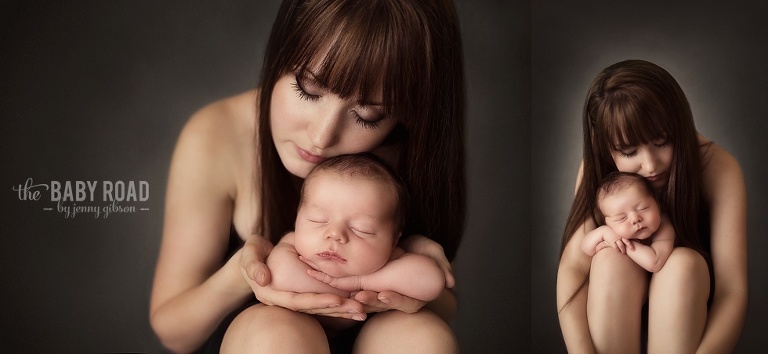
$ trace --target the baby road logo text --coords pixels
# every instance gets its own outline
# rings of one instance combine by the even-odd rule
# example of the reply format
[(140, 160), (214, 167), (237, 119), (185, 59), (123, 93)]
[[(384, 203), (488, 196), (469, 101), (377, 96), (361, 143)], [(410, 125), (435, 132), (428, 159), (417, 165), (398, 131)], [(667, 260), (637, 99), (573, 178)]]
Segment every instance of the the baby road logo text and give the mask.
[[(148, 211), (149, 207), (139, 207), (135, 205), (148, 201), (150, 193), (149, 182), (143, 181), (51, 181), (47, 184), (35, 184), (32, 178), (28, 178), (24, 183), (13, 187), (20, 201), (28, 201), (37, 202), (45, 199), (57, 203), (55, 207), (43, 207), (43, 211), (56, 211), (63, 214), (65, 218), (73, 218), (79, 214), (90, 213), (95, 218), (102, 217), (106, 219), (113, 213), (134, 213), (138, 211)], [(132, 203), (129, 205), (123, 205), (119, 203)], [(102, 203), (95, 205), (97, 201)]]

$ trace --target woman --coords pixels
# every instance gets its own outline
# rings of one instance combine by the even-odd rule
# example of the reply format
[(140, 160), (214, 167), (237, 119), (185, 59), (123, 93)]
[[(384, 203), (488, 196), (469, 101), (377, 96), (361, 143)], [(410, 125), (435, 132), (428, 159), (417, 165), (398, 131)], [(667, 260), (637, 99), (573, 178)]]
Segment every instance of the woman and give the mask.
[[(723, 353), (731, 351), (735, 345), (743, 324), (747, 300), (746, 241), (746, 192), (739, 164), (729, 153), (696, 132), (689, 104), (680, 87), (668, 72), (654, 64), (639, 60), (628, 60), (611, 65), (600, 73), (590, 87), (586, 100), (583, 121), (584, 145), (583, 159), (577, 180), (576, 195), (565, 229), (557, 282), (557, 296), (560, 324), (568, 350), (574, 353), (638, 353), (646, 346), (649, 353), (660, 352), (686, 353), (701, 352)], [(651, 276), (626, 256), (607, 246), (591, 258), (579, 249), (584, 235), (604, 223), (598, 216), (594, 198), (598, 184), (609, 172), (618, 171), (641, 174), (652, 183), (663, 208), (669, 215), (677, 236), (676, 244), (663, 269)], [(642, 320), (647, 310), (647, 324)], [(647, 331), (647, 341), (640, 337)]]
[[(412, 201), (401, 246), (408, 251), (428, 255), (440, 263), (446, 275), (446, 287), (454, 286), (449, 261), (455, 256), (464, 225), (464, 90), (462, 52), (456, 14), (451, 1), (427, 0), (420, 1), (286, 0), (281, 6), (267, 45), (259, 89), (211, 104), (194, 115), (182, 131), (172, 160), (166, 199), (165, 225), (150, 306), (152, 327), (165, 346), (176, 352), (191, 352), (204, 345), (216, 351), (223, 336), (222, 352), (321, 353), (340, 349), (339, 339), (353, 338), (355, 352), (457, 352), (456, 340), (447, 323), (456, 311), (456, 299), (449, 289), (429, 304), (391, 292), (360, 292), (351, 300), (330, 294), (299, 294), (275, 291), (269, 287), (270, 274), (263, 262), (274, 244), (293, 227), (302, 180), (313, 166), (331, 156), (370, 151), (390, 162), (405, 180)], [(363, 323), (357, 338), (348, 333), (325, 333), (318, 319), (326, 320), (334, 317), (355, 319)], [(230, 243), (230, 231), (237, 237)]]

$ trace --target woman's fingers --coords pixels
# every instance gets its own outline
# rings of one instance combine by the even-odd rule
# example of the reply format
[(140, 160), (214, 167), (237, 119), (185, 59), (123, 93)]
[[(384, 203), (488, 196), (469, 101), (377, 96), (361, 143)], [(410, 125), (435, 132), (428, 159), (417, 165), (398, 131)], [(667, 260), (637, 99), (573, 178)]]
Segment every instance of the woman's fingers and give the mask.
[(244, 269), (246, 276), (261, 286), (266, 286), (270, 281), (270, 273), (268, 268), (264, 262), (267, 256), (271, 251), (273, 246), (270, 242), (262, 237), (253, 234), (245, 243), (241, 252), (240, 266)]
[(455, 285), (455, 279), (452, 273), (452, 268), (450, 263), (445, 255), (443, 247), (438, 243), (422, 235), (412, 235), (403, 245), (406, 251), (420, 254), (428, 256), (436, 261), (445, 274), (445, 282), (447, 288), (453, 288)]
[(293, 307), (293, 310), (309, 314), (333, 317), (345, 318), (360, 321), (364, 320), (366, 316), (365, 310), (362, 304), (357, 301), (350, 299), (344, 299), (332, 294), (293, 293), (290, 301)]
[(446, 281), (445, 286), (448, 288), (453, 288), (455, 285), (455, 279), (453, 274), (452, 273), (452, 268), (450, 263), (449, 263), (446, 258), (444, 263), (439, 263), (444, 273), (446, 278), (445, 279)]
[(411, 298), (392, 291), (385, 291), (378, 293), (370, 291), (361, 291), (356, 294), (354, 299), (360, 302), (364, 305), (367, 312), (379, 312), (391, 310), (397, 310), (408, 313), (414, 313), (421, 309), (426, 303), (426, 302)]
[(356, 320), (363, 320), (366, 318), (365, 309), (362, 304), (355, 300), (342, 298), (336, 295), (332, 294), (300, 293), (280, 291), (267, 287), (254, 286), (253, 289), (257, 299), (263, 304), (273, 306), (280, 306), (295, 311), (310, 314), (344, 318)]

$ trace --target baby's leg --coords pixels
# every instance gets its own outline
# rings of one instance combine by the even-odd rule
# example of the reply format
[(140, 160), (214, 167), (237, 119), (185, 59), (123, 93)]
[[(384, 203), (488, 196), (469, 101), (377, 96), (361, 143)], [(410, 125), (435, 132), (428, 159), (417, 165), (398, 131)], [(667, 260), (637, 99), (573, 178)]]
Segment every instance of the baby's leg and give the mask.
[(708, 268), (704, 259), (700, 254), (688, 248), (679, 247), (674, 249), (662, 269), (654, 274), (651, 281), (649, 299), (649, 332), (648, 353), (655, 353), (666, 352), (673, 353), (693, 353), (699, 345), (707, 318), (707, 302), (710, 284)]
[(597, 353), (639, 353), (641, 348), (641, 312), (647, 294), (648, 284), (648, 273), (627, 256), (612, 249), (604, 249), (596, 254), (592, 260), (588, 290), (587, 311), (589, 330)]
[(221, 348), (221, 353), (314, 353), (330, 353), (327, 338), (321, 325), (313, 316), (276, 306), (270, 306), (259, 304), (250, 307), (242, 312), (235, 318), (225, 334)]

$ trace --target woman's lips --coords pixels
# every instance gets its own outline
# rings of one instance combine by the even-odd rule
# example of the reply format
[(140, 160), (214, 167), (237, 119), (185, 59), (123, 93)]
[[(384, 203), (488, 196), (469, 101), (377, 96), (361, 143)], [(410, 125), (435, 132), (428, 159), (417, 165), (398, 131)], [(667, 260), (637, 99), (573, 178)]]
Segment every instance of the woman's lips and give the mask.
[(662, 181), (665, 175), (663, 172), (662, 174), (658, 174), (653, 176), (649, 176), (645, 177), (649, 182), (654, 183), (659, 182), (657, 181)]
[(318, 164), (322, 162), (327, 158), (320, 156), (319, 156), (312, 154), (305, 150), (301, 148), (297, 145), (296, 148), (298, 155), (304, 160), (310, 163), (314, 164)]
[(346, 262), (347, 260), (340, 256), (338, 253), (330, 251), (327, 251), (316, 254), (321, 258), (330, 260), (342, 263)]

